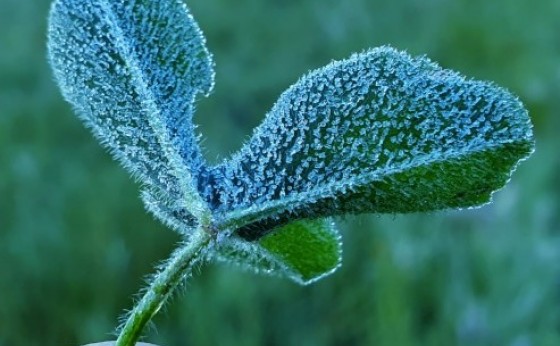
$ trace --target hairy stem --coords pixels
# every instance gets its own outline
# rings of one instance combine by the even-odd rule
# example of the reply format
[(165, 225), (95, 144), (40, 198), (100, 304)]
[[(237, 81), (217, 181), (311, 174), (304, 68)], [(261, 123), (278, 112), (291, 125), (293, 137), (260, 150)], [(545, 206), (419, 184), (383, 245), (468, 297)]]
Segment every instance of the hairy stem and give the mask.
[(126, 321), (120, 332), (115, 346), (134, 346), (140, 337), (145, 326), (160, 309), (176, 287), (180, 284), (182, 279), (192, 271), (193, 265), (201, 259), (202, 252), (211, 244), (212, 235), (202, 227), (198, 227), (187, 244), (176, 251), (155, 278), (147, 291), (136, 305)]

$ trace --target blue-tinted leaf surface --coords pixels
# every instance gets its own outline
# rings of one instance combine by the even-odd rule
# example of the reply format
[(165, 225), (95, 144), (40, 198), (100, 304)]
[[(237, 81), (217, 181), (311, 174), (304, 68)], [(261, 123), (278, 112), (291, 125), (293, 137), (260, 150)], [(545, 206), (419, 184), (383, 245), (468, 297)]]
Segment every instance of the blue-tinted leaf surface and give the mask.
[(192, 226), (197, 221), (194, 217), (184, 206), (181, 200), (172, 197), (160, 189), (149, 186), (142, 189), (141, 196), (143, 202), (147, 210), (156, 218), (168, 227), (184, 235), (189, 235), (192, 231)]
[(237, 154), (214, 170), (220, 184), (216, 190), (221, 202), (221, 209), (232, 224), (252, 223), (239, 233), (247, 239), (257, 239), (267, 227), (260, 227), (258, 223), (269, 226), (284, 223), (292, 217), (317, 217), (334, 214), (372, 212), (411, 212), (477, 206), (488, 202), (493, 191), (505, 185), (518, 161), (532, 153), (533, 141), (530, 121), (524, 107), (514, 95), (491, 83), (466, 79), (457, 73), (442, 68), (425, 58), (412, 58), (407, 54), (384, 47), (353, 56), (310, 73), (284, 92), (252, 137)]
[(73, 105), (81, 118), (96, 136), (131, 173), (152, 189), (159, 189), (189, 208), (189, 212), (199, 216), (208, 208), (198, 192), (207, 186), (204, 164), (192, 123), (193, 102), (197, 94), (209, 94), (213, 84), (213, 64), (200, 30), (181, 0), (142, 1), (80, 0), (56, 0), (50, 14), (49, 39), (48, 43), (50, 62), (65, 98)]
[(333, 221), (329, 219), (321, 219), (317, 220), (304, 220), (296, 221), (280, 227), (262, 238), (257, 242), (247, 242), (236, 237), (226, 239), (219, 249), (216, 255), (219, 260), (231, 263), (259, 272), (269, 273), (288, 277), (301, 284), (308, 284), (334, 272), (340, 264), (342, 252), (340, 236)]

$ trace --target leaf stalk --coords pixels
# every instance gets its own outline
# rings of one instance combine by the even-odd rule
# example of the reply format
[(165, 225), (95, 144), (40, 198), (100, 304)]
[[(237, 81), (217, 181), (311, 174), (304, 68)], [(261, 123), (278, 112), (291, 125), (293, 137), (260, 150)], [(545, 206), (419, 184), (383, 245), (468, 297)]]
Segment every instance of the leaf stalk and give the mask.
[(212, 246), (212, 235), (205, 230), (203, 226), (199, 226), (185, 245), (181, 247), (172, 255), (170, 260), (163, 266), (160, 272), (156, 274), (154, 279), (147, 291), (136, 305), (128, 317), (124, 325), (121, 329), (116, 342), (116, 346), (134, 346), (140, 337), (145, 326), (157, 313), (179, 285), (183, 279), (191, 273), (195, 264), (205, 258), (204, 254), (209, 247)]

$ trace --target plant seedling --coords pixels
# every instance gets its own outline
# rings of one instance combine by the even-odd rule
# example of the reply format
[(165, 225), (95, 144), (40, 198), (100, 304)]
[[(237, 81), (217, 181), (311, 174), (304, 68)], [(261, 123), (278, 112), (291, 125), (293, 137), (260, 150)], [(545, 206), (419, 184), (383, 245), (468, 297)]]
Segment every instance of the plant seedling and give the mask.
[(48, 39), (49, 60), (62, 93), (94, 135), (141, 185), (141, 196), (147, 210), (185, 239), (156, 275), (119, 330), (116, 346), (134, 346), (144, 327), (196, 265), (212, 260), (225, 261), (263, 272), (285, 276), (301, 284), (309, 284), (335, 271), (341, 262), (341, 242), (332, 216), (363, 213), (408, 213), (481, 206), (489, 202), (494, 191), (504, 186), (518, 163), (532, 154), (534, 143), (530, 119), (521, 102), (509, 92), (493, 83), (470, 80), (423, 57), (414, 57), (386, 46), (368, 50), (309, 73), (285, 91), (239, 151), (219, 164), (210, 166), (203, 157), (193, 122), (196, 98), (210, 95), (214, 81), (213, 62), (201, 31), (181, 0), (55, 0), (50, 13)]

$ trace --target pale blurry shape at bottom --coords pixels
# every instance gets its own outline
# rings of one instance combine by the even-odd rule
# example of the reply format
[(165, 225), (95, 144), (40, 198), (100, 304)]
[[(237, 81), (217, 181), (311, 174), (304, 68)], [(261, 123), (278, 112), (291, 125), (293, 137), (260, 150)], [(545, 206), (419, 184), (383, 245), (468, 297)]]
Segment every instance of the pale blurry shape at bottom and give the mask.
[[(95, 343), (84, 345), (82, 346), (115, 346), (115, 341), (109, 341), (105, 342)], [(157, 345), (140, 342), (135, 345), (137, 346), (159, 346)]]

